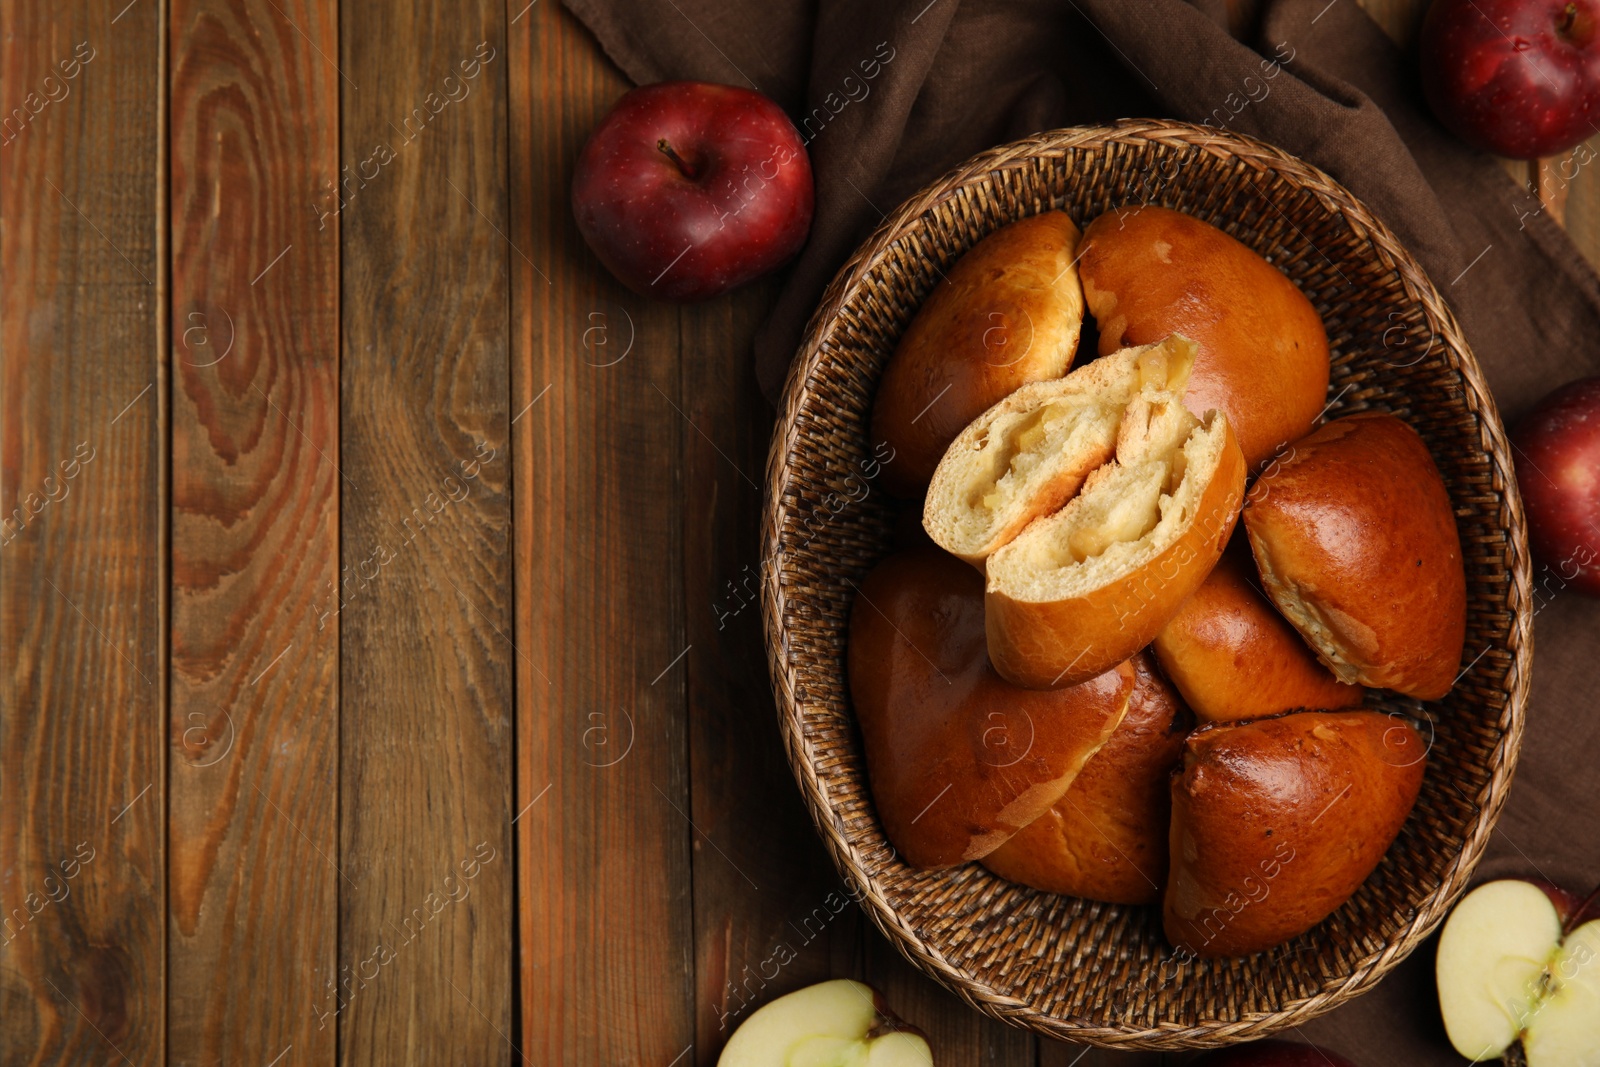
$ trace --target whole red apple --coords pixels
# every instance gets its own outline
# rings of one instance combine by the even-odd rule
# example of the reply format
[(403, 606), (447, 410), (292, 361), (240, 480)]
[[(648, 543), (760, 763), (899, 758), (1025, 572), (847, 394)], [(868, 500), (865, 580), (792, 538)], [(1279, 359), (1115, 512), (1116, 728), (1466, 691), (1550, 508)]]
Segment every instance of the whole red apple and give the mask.
[(1194, 1061), (1193, 1067), (1353, 1067), (1347, 1059), (1313, 1045), (1270, 1039), (1234, 1046), (1209, 1053)]
[(1434, 0), (1425, 17), (1421, 38), (1422, 84), (1433, 111), (1446, 127), (1472, 145), (1503, 156), (1528, 159), (1560, 153), (1599, 132), (1600, 114), (1600, 3), (1595, 0)]
[(580, 154), (572, 186), (573, 207), (580, 232), (602, 262), (620, 280), (638, 293), (681, 301), (708, 299), (775, 269), (799, 251), (808, 233), (813, 211), (813, 179), (805, 147), (792, 122), (777, 104), (759, 93), (739, 87), (684, 81), (647, 85), (628, 92), (596, 128)]
[(1511, 438), (1516, 446), (1517, 479), (1527, 515), (1529, 538), (1535, 554), (1561, 581), (1588, 595), (1600, 596), (1600, 377), (1576, 380), (1552, 392), (1520, 423)]

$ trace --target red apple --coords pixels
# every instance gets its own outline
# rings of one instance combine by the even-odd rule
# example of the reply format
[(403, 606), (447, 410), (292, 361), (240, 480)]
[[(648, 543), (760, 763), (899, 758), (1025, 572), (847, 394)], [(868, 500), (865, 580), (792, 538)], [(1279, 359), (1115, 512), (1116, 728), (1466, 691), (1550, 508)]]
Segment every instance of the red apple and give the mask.
[(1534, 552), (1559, 580), (1590, 596), (1600, 596), (1600, 376), (1571, 382), (1545, 397), (1519, 425), (1513, 436), (1517, 477), (1528, 520), (1529, 536)]
[(813, 181), (805, 146), (790, 119), (774, 101), (749, 89), (698, 82), (665, 82), (637, 88), (625, 94), (590, 137), (579, 158), (572, 186), (573, 207), (580, 233), (615, 277), (640, 294), (682, 301), (708, 299), (775, 269), (798, 252), (805, 240), (813, 214)]
[(1600, 0), (1434, 0), (1425, 17), (1421, 38), (1422, 84), (1430, 105), (1441, 122), (1469, 144), (1503, 156), (1526, 159), (1561, 153), (1600, 131)]
[(1192, 1067), (1353, 1067), (1348, 1060), (1336, 1054), (1312, 1045), (1273, 1039), (1234, 1046), (1206, 1054), (1195, 1061)]

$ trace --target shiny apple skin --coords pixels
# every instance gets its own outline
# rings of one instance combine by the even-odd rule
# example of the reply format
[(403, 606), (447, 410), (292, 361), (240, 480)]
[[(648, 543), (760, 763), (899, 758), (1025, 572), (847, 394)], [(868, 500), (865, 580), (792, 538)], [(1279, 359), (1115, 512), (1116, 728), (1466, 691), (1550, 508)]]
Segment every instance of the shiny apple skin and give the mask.
[(1586, 899), (1573, 892), (1539, 877), (1531, 876), (1522, 879), (1542, 890), (1552, 903), (1564, 928), (1570, 931), (1587, 922), (1600, 917), (1600, 902), (1592, 898)]
[(1568, 586), (1587, 595), (1600, 597), (1600, 376), (1570, 382), (1546, 396), (1518, 426), (1512, 437), (1516, 447), (1515, 463), (1533, 551), (1549, 573), (1537, 580), (1551, 592)]
[(1350, 1061), (1339, 1055), (1309, 1044), (1270, 1039), (1230, 1047), (1209, 1053), (1194, 1061), (1192, 1067), (1354, 1067)]
[[(640, 294), (678, 301), (707, 300), (775, 269), (796, 254), (805, 242), (813, 215), (813, 178), (805, 147), (791, 120), (774, 101), (750, 89), (699, 82), (664, 82), (633, 89), (622, 98), (591, 135), (580, 156), (572, 182), (572, 203), (580, 233), (616, 278)], [(691, 170), (688, 174), (661, 148), (665, 142)]]
[[(1434, 113), (1453, 133), (1475, 147), (1510, 158), (1531, 159), (1561, 153), (1596, 134), (1600, 119), (1600, 3), (1595, 0), (1434, 0), (1425, 17), (1420, 44), (1423, 89)], [(1564, 30), (1570, 8), (1572, 22)]]

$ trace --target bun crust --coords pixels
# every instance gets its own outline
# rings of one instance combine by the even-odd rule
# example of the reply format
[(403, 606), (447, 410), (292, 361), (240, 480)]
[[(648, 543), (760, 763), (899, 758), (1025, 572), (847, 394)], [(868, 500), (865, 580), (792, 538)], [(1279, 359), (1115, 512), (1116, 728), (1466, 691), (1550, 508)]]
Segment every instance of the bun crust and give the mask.
[(1084, 301), (1075, 262), (1081, 233), (1064, 212), (1049, 211), (1003, 226), (966, 252), (934, 289), (905, 332), (879, 383), (872, 419), (872, 442), (893, 448), (893, 459), (883, 467), (883, 484), (892, 494), (908, 497), (922, 493), (950, 442), (976, 417), (1025, 383), (1060, 377), (1073, 365), (1084, 313)]
[(1112, 903), (1147, 904), (1158, 902), (1166, 874), (1170, 799), (1169, 772), (1178, 762), (1190, 719), (1175, 691), (1157, 672), (1148, 652), (1134, 657), (1136, 681), (1126, 714), (1106, 745), (1091, 758), (1055, 806), (981, 861), (996, 875), (1043, 890)]
[(875, 807), (889, 841), (912, 866), (935, 869), (981, 858), (1050, 808), (1121, 721), (1134, 687), (1134, 668), (1124, 663), (1078, 687), (1043, 693), (1018, 689), (1000, 679), (986, 661), (981, 577), (971, 567), (930, 546), (891, 555), (860, 584), (851, 613), (848, 654), (851, 693), (864, 744)]
[(1414, 805), (1423, 778), (1425, 749), (1421, 738), (1405, 720), (1373, 712), (1307, 712), (1239, 724), (1215, 724), (1195, 730), (1185, 744), (1181, 770), (1172, 778), (1171, 870), (1164, 895), (1164, 927), (1168, 940), (1179, 949), (1205, 957), (1243, 955), (1268, 949), (1311, 928), (1345, 902), (1379, 863)]
[(1257, 588), (1258, 577), (1246, 543), (1236, 537), (1206, 579), (1155, 638), (1152, 648), (1163, 669), (1200, 722), (1247, 720), (1294, 710), (1336, 710), (1360, 705), (1365, 694), (1360, 686), (1339, 682)]
[(1329, 381), (1329, 348), (1322, 320), (1310, 302), (1284, 274), (1246, 246), (1200, 219), (1162, 207), (1143, 206), (1107, 211), (1086, 227), (1079, 266), (1086, 300), (1099, 328), (1101, 354), (1181, 332), (1200, 347), (1185, 402), (1196, 415), (1213, 408), (1226, 412), (1252, 471), (1283, 445), (1306, 435), (1323, 409)]
[[(1229, 425), (1221, 413), (1213, 413), (1176, 450), (1127, 448), (1119, 441), (1118, 460), (1094, 473), (1078, 497), (1054, 515), (1033, 524), (989, 559), (985, 607), (990, 659), (1002, 678), (1034, 689), (1077, 684), (1129, 658), (1149, 643), (1210, 572), (1234, 529), (1243, 495), (1246, 467)], [(1167, 462), (1179, 485), (1168, 484), (1159, 501), (1159, 522), (1132, 540), (1101, 534), (1125, 521), (1136, 490), (1153, 490), (1149, 484), (1128, 487), (1153, 463)], [(1077, 560), (1073, 542), (1086, 534), (1092, 543), (1111, 540), (1104, 550)]]
[(1424, 700), (1436, 700), (1451, 690), (1460, 667), (1466, 628), (1466, 589), (1461, 547), (1450, 498), (1425, 443), (1407, 424), (1391, 415), (1364, 412), (1331, 422), (1294, 445), (1291, 453), (1256, 480), (1244, 510), (1244, 523), (1266, 590), (1279, 609), (1341, 680), (1394, 690)]

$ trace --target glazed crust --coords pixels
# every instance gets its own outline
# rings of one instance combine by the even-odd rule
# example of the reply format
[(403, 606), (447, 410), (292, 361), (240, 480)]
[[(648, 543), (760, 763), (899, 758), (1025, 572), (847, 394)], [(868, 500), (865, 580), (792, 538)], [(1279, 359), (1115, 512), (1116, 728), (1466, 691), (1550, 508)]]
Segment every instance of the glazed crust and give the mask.
[(1085, 230), (1079, 266), (1086, 302), (1098, 325), (1100, 354), (1181, 333), (1196, 341), (1200, 348), (1184, 403), (1197, 415), (1214, 408), (1226, 412), (1252, 471), (1283, 445), (1306, 435), (1323, 409), (1329, 381), (1329, 347), (1321, 318), (1308, 300), (1284, 274), (1242, 243), (1197, 218), (1162, 207), (1142, 206), (1110, 211), (1097, 217)]
[(1425, 700), (1439, 699), (1451, 689), (1460, 667), (1466, 629), (1466, 587), (1460, 541), (1449, 496), (1426, 445), (1410, 426), (1391, 415), (1364, 412), (1331, 422), (1297, 443), (1252, 486), (1242, 517), (1264, 585), (1273, 602), (1342, 680), (1394, 690)]
[(1334, 710), (1358, 706), (1364, 697), (1361, 686), (1340, 682), (1317, 658), (1314, 652), (1257, 588), (1258, 576), (1245, 539), (1235, 537), (1212, 572), (1153, 640), (1152, 648), (1164, 671), (1200, 722), (1245, 720), (1296, 710)]
[(894, 450), (883, 471), (883, 484), (892, 494), (909, 497), (923, 492), (948, 446), (971, 421), (1025, 383), (1059, 377), (1072, 367), (1084, 314), (1084, 300), (1075, 264), (1080, 232), (1065, 212), (1049, 211), (1003, 226), (966, 252), (933, 290), (905, 332), (879, 383), (872, 419), (873, 444)]
[(1191, 525), (1173, 543), (1141, 567), (1082, 596), (1052, 601), (1020, 601), (990, 587), (984, 597), (990, 658), (1003, 678), (1023, 687), (1036, 688), (1079, 684), (1128, 659), (1149, 643), (1210, 572), (1228, 542), (1237, 521), (1244, 490), (1245, 463), (1229, 428), (1229, 440), (1202, 496)]
[(1045, 693), (1017, 689), (1000, 679), (986, 661), (981, 575), (942, 550), (928, 547), (909, 550), (887, 558), (861, 584), (851, 613), (848, 660), (851, 693), (865, 748), (868, 772), (877, 812), (890, 843), (913, 867), (940, 868), (983, 857), (1058, 801), (1088, 758), (1103, 745), (1122, 718), (1135, 684), (1133, 667), (1123, 663), (1078, 687)]
[(1418, 732), (1400, 718), (1369, 711), (1301, 713), (1237, 724), (1215, 724), (1195, 730), (1185, 743), (1181, 770), (1172, 777), (1171, 870), (1164, 894), (1164, 932), (1175, 947), (1205, 957), (1243, 955), (1268, 949), (1311, 928), (1345, 902), (1379, 863), (1416, 802), (1423, 775), (1426, 749)]
[(1104, 747), (1094, 755), (1057, 803), (982, 861), (995, 874), (1042, 890), (1115, 903), (1146, 904), (1158, 902), (1167, 867), (1170, 770), (1177, 764), (1190, 718), (1173, 688), (1160, 676), (1149, 653), (1140, 653), (1133, 661), (1137, 681), (1124, 718)]

